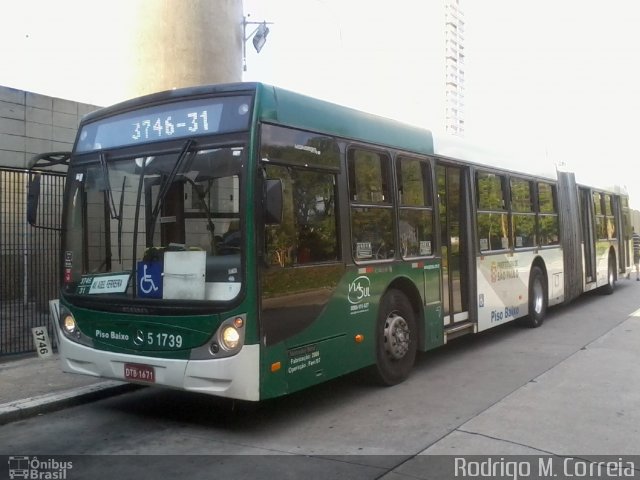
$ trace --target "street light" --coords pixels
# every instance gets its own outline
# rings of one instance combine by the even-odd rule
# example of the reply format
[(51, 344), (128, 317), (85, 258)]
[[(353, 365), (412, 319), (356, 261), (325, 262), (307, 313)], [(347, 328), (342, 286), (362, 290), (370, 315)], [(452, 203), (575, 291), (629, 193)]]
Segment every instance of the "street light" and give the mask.
[[(246, 20), (246, 16), (243, 19), (243, 70), (247, 71), (246, 60), (246, 43), (252, 36), (253, 38), (252, 42), (257, 53), (259, 53), (264, 46), (270, 30), (267, 26), (272, 24), (272, 22), (251, 22)], [(258, 25), (252, 32), (247, 35), (247, 25)]]
[(257, 29), (253, 37), (253, 44), (255, 48), (257, 53), (259, 53), (266, 42), (266, 38), (269, 32), (269, 28), (266, 25), (266, 23), (261, 23)]

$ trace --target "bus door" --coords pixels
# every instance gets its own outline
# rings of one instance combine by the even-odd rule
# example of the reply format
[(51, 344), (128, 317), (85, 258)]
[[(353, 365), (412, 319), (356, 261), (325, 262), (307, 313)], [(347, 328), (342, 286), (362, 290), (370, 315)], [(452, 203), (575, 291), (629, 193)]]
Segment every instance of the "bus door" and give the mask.
[(467, 226), (466, 197), (467, 187), (465, 179), (465, 170), (461, 167), (441, 164), (436, 166), (436, 174), (441, 242), (443, 300), (443, 321), (445, 326), (469, 319), (468, 307), (469, 277), (468, 271), (469, 247), (467, 240)]
[(614, 194), (611, 198), (613, 202), (612, 209), (614, 216), (615, 231), (617, 232), (616, 237), (618, 241), (618, 266), (619, 272), (625, 272), (627, 264), (631, 264), (629, 255), (630, 225), (627, 225), (627, 219), (625, 213), (625, 209), (623, 205), (624, 198)]
[(580, 188), (580, 205), (584, 250), (584, 272), (586, 283), (590, 283), (596, 281), (595, 262), (595, 229), (593, 211), (592, 195), (590, 189)]

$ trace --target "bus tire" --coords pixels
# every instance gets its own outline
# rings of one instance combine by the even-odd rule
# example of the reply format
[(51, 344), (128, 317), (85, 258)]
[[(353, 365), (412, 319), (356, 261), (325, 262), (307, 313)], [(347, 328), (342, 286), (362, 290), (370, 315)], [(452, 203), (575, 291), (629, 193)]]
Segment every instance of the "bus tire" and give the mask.
[(613, 255), (609, 255), (608, 267), (607, 280), (607, 284), (602, 287), (602, 293), (608, 295), (612, 294), (614, 291), (616, 278), (615, 277), (616, 273), (615, 259)]
[(414, 364), (417, 350), (418, 332), (414, 312), (410, 302), (404, 293), (398, 290), (392, 289), (387, 292), (381, 300), (376, 327), (376, 363), (373, 370), (375, 379), (384, 386), (391, 386), (399, 383), (407, 378)]
[(528, 300), (529, 312), (528, 316), (523, 318), (521, 324), (530, 328), (538, 328), (543, 324), (548, 302), (545, 276), (541, 268), (537, 266), (533, 266), (530, 273), (529, 288), (529, 298)]

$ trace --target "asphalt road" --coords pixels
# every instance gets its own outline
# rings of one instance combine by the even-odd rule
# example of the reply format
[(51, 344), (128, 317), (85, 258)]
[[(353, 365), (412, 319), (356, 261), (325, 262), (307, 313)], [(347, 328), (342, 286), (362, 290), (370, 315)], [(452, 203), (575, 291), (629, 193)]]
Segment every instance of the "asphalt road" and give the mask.
[(402, 478), (394, 470), (517, 390), (614, 328), (640, 307), (637, 283), (623, 279), (612, 296), (586, 295), (566, 306), (550, 309), (544, 326), (534, 330), (507, 325), (479, 335), (463, 337), (440, 349), (420, 355), (411, 377), (401, 385), (385, 388), (371, 385), (363, 374), (356, 373), (296, 394), (264, 403), (253, 409), (203, 395), (153, 388), (142, 388), (122, 395), (0, 426), (0, 455), (58, 456), (75, 455), (93, 455), (89, 457), (73, 457), (75, 471), (66, 478), (218, 478), (228, 475), (238, 478)]

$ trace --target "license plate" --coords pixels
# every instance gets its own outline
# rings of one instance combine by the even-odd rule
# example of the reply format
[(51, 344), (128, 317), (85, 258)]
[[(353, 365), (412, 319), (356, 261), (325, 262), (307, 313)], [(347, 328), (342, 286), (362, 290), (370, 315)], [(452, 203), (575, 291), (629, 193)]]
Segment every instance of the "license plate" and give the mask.
[(155, 383), (155, 372), (154, 367), (146, 365), (134, 364), (128, 364), (128, 363), (124, 365), (124, 376), (126, 380), (141, 381), (151, 383)]

